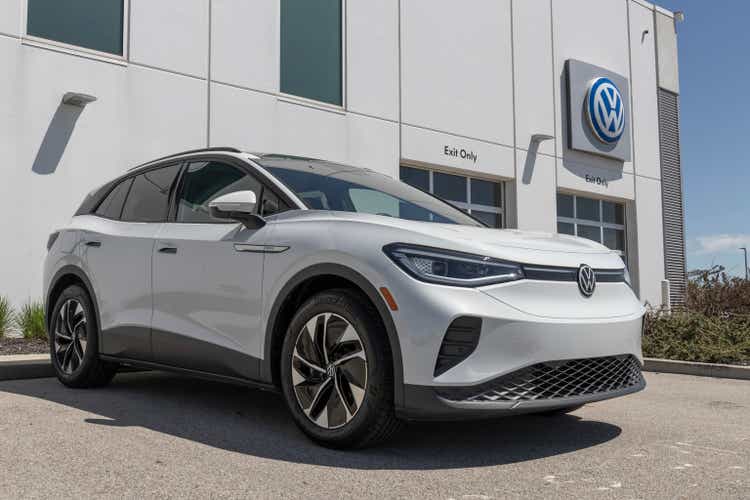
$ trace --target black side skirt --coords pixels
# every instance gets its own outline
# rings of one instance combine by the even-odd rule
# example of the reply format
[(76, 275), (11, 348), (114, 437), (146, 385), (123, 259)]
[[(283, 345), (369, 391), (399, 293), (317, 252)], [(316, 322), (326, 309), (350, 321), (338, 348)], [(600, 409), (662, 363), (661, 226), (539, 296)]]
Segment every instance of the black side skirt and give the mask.
[(219, 374), (179, 367), (153, 362), (107, 355), (102, 355), (99, 356), (103, 361), (107, 361), (126, 365), (130, 367), (148, 370), (155, 370), (172, 372), (202, 379), (245, 386), (273, 392), (278, 392), (278, 390), (274, 385), (250, 379)]

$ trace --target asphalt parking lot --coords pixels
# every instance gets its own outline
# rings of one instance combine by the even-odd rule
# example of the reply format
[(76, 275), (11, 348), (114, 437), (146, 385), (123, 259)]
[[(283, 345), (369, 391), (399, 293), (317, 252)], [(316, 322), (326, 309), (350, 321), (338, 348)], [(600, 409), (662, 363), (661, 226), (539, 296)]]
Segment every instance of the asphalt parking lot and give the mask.
[(322, 449), (310, 443), (296, 430), (278, 395), (155, 372), (120, 374), (109, 388), (77, 391), (64, 388), (52, 379), (0, 382), (0, 496), (4, 498), (165, 497), (283, 497), (334, 498), (346, 497), (471, 498), (541, 497), (586, 498), (750, 498), (750, 382), (663, 374), (647, 374), (648, 389), (636, 395), (584, 407), (570, 416), (552, 417), (527, 416), (467, 424), (413, 424), (385, 447), (348, 453)]

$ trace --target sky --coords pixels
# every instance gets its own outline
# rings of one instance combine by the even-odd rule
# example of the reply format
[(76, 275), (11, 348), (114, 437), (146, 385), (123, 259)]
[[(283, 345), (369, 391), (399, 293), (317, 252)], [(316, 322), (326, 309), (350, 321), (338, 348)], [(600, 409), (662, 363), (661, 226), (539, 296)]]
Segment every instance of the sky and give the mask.
[(750, 79), (750, 0), (655, 0), (658, 4), (670, 10), (685, 12), (686, 20), (678, 26), (681, 114), (681, 143), (686, 211), (686, 238), (688, 270), (719, 264), (725, 266), (730, 274), (744, 275), (744, 258), (740, 246), (750, 247), (750, 137), (750, 92), (748, 86)]

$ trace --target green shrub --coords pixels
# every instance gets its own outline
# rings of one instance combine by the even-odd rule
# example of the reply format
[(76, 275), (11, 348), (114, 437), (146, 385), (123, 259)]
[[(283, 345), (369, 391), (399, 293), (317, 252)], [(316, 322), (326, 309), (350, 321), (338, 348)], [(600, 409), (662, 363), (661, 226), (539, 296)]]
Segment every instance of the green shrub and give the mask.
[(702, 312), (678, 311), (670, 314), (651, 312), (647, 313), (643, 341), (644, 355), (648, 357), (713, 363), (744, 364), (750, 363), (750, 316), (729, 314), (710, 316)]
[(21, 331), (24, 338), (29, 340), (36, 339), (47, 340), (47, 335), (45, 321), (44, 308), (42, 303), (37, 301), (32, 301), (25, 304), (18, 315), (16, 321), (18, 327)]
[(0, 339), (9, 334), (14, 323), (14, 312), (9, 300), (5, 297), (0, 296)]
[(736, 277), (730, 277), (723, 270), (723, 266), (713, 270), (694, 271), (695, 276), (689, 281), (687, 289), (686, 307), (688, 311), (704, 314), (708, 316), (750, 315), (750, 280), (746, 280)]

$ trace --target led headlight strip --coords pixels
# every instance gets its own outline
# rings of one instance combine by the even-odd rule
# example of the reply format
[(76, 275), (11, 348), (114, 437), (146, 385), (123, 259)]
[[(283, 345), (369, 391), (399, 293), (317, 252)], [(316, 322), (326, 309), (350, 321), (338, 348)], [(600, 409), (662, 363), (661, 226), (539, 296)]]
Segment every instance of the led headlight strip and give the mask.
[(399, 244), (392, 244), (384, 247), (384, 252), (400, 267), (415, 278), (432, 283), (470, 287), (475, 287), (518, 280), (524, 277), (522, 266), (519, 264), (477, 255), (419, 246)]
[[(476, 287), (525, 279), (543, 281), (577, 281), (577, 268), (528, 265), (472, 254), (416, 245), (395, 243), (383, 247), (384, 252), (400, 267), (409, 274), (422, 281), (439, 284), (468, 287)], [(628, 269), (596, 269), (596, 280), (603, 283), (629, 282)]]

